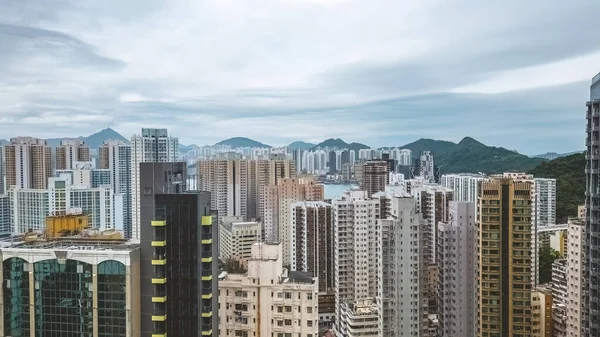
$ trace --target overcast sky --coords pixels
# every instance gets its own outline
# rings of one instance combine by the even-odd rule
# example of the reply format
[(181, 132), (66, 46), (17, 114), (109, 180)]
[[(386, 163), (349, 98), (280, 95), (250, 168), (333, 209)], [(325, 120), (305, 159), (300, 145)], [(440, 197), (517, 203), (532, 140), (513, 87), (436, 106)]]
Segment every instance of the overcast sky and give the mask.
[(296, 140), (318, 142), (330, 137), (365, 143), (372, 146), (401, 145), (424, 137), (458, 142), (465, 136), (528, 154), (575, 151), (584, 148), (585, 107), (591, 78), (600, 71), (600, 41), (598, 21), (600, 0), (489, 0), (303, 0), (125, 1), (1, 0), (0, 5), (0, 138), (29, 135), (43, 138), (88, 135), (109, 126), (129, 138), (143, 127), (165, 127), (184, 144), (211, 144), (229, 137), (245, 136), (273, 145), (284, 145)]

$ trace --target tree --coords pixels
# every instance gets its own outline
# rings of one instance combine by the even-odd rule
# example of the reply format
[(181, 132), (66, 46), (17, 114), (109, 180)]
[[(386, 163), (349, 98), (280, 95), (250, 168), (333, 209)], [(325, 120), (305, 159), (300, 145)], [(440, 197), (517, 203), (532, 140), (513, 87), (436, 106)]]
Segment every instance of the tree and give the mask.
[(552, 278), (552, 265), (555, 260), (562, 257), (560, 253), (549, 246), (544, 246), (539, 249), (539, 283), (542, 284), (550, 282)]
[(233, 274), (242, 274), (247, 272), (247, 270), (239, 260), (232, 257), (229, 258), (222, 262), (221, 267), (222, 270)]

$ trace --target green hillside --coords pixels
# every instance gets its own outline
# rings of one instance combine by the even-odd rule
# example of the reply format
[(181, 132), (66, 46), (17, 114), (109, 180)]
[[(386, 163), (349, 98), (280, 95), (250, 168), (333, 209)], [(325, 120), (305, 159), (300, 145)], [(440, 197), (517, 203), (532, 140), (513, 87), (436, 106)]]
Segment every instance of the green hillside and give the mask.
[(577, 215), (577, 207), (585, 203), (585, 186), (586, 182), (585, 169), (585, 153), (574, 154), (543, 163), (528, 172), (539, 178), (553, 178), (557, 179), (557, 223), (565, 223), (569, 217), (573, 217)]

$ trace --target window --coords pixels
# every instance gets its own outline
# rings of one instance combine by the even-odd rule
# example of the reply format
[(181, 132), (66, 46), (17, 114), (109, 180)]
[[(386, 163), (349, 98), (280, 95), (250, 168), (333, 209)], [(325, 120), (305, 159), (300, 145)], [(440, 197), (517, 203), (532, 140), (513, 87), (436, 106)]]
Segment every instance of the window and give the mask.
[(314, 308), (310, 307), (305, 308), (307, 309), (307, 313), (311, 314), (313, 310), (312, 309)]
[(284, 321), (285, 326), (291, 326), (292, 324), (292, 320), (290, 319), (285, 319), (285, 323)]
[(314, 326), (313, 325), (313, 321), (312, 320), (308, 320), (307, 322), (307, 326), (310, 327)]
[(313, 298), (313, 294), (312, 293), (308, 293), (307, 295), (307, 299), (310, 300), (314, 299)]

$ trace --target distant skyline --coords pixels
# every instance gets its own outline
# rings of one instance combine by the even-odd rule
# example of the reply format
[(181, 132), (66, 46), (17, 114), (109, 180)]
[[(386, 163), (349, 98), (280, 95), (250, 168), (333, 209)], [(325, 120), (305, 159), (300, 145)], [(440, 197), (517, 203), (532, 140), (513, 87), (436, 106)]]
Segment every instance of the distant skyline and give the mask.
[(570, 152), (585, 148), (585, 106), (592, 77), (600, 71), (600, 44), (595, 44), (600, 1), (584, 0), (573, 3), (555, 0), (540, 3), (509, 0), (501, 2), (420, 0), (398, 2), (388, 1), (313, 0), (195, 1), (122, 0), (118, 5), (95, 1), (58, 0), (51, 3), (8, 0), (0, 4), (0, 139), (28, 135), (44, 138), (87, 136), (109, 126), (127, 138), (144, 127), (165, 127), (184, 144), (208, 145), (232, 137), (246, 137), (278, 147), (299, 140), (316, 143), (328, 138), (340, 138), (373, 146), (403, 145), (423, 137), (457, 142), (467, 135), (488, 145), (499, 146), (532, 155), (548, 152)]

